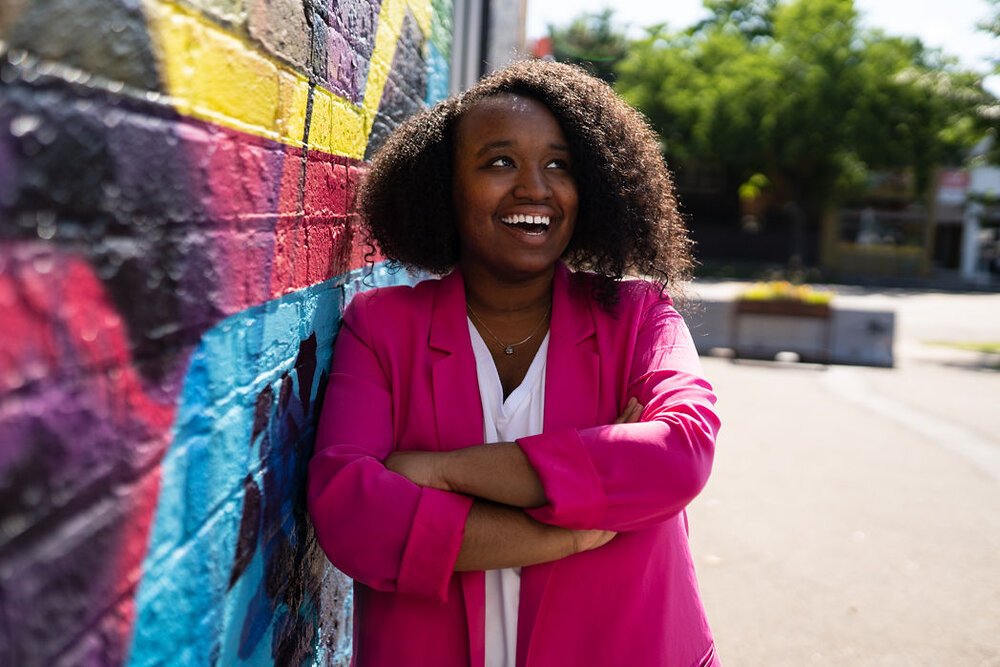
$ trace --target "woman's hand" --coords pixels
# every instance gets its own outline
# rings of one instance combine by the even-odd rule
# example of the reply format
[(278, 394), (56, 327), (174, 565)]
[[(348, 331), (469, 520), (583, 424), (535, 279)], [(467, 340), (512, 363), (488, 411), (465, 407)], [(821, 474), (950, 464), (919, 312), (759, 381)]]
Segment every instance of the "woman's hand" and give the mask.
[[(617, 532), (597, 529), (571, 531), (573, 553), (578, 553), (596, 549), (606, 544), (616, 536)], [(624, 424), (635, 423), (639, 421), (644, 408), (635, 397), (629, 399), (621, 415), (615, 420), (613, 424)]]
[(615, 420), (614, 424), (623, 424), (636, 423), (640, 420), (644, 406), (637, 401), (636, 397), (630, 398), (621, 415)]
[(419, 486), (435, 488), (446, 491), (453, 491), (445, 477), (443, 469), (444, 458), (448, 454), (444, 452), (409, 451), (397, 451), (389, 455), (384, 462), (386, 468), (405, 477)]
[(616, 532), (597, 529), (589, 530), (571, 530), (573, 542), (573, 553), (578, 553), (591, 550), (596, 549), (606, 544), (618, 534)]

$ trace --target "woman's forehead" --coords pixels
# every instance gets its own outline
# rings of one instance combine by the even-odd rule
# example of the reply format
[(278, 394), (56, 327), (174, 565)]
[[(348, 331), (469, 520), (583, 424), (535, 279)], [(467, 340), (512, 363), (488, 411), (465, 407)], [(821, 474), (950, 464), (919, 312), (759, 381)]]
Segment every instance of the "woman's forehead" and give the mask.
[(460, 140), (476, 140), (469, 133), (478, 135), (491, 134), (502, 131), (509, 126), (519, 127), (527, 121), (535, 125), (548, 125), (551, 130), (561, 136), (563, 133), (558, 119), (545, 104), (531, 97), (510, 93), (505, 93), (477, 100), (462, 113), (457, 125), (457, 135)]

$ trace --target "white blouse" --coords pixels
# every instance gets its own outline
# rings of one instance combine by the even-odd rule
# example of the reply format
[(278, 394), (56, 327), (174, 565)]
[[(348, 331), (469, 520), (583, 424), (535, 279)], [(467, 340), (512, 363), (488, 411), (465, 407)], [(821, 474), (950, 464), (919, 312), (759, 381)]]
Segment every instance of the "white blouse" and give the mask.
[[(545, 371), (549, 334), (545, 336), (521, 384), (512, 391), (505, 401), (499, 375), (488, 347), (470, 319), (468, 323), (475, 359), (483, 411), (484, 443), (511, 442), (518, 438), (540, 434), (543, 428)], [(486, 571), (485, 648), (485, 667), (514, 667), (516, 655), (517, 623), (520, 586), (520, 567)]]

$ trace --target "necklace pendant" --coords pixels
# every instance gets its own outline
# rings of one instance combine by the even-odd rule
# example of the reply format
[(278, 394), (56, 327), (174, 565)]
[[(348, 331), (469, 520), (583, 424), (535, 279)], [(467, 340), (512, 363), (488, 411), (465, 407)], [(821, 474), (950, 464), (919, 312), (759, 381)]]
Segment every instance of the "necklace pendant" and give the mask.
[(514, 352), (514, 348), (509, 345), (505, 347), (504, 351), (506, 355), (512, 355)]

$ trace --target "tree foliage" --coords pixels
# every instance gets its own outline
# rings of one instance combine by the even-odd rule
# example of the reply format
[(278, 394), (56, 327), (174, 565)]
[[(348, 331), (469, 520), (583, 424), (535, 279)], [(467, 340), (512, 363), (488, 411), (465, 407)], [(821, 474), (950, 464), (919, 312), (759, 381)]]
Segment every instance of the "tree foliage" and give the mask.
[(927, 191), (937, 166), (960, 163), (969, 147), (982, 136), (987, 126), (981, 110), (997, 101), (983, 89), (980, 75), (960, 71), (954, 61), (912, 39), (861, 29), (853, 0), (705, 0), (711, 18), (685, 31), (672, 31), (660, 25), (630, 45), (629, 55), (619, 66), (618, 90), (647, 115), (663, 137), (668, 158), (675, 161), (709, 161), (726, 166), (742, 179), (762, 172), (786, 200), (797, 202), (808, 217), (815, 220), (840, 196), (863, 181), (875, 169), (912, 169), (918, 191)]
[[(993, 124), (989, 131), (991, 136), (992, 146), (986, 157), (991, 163), (1000, 164), (1000, 106), (994, 106), (992, 116)], [(987, 0), (992, 6), (992, 15), (978, 24), (979, 29), (991, 35), (996, 40), (1000, 43), (1000, 0)], [(992, 61), (995, 75), (1000, 76), (1000, 57), (994, 57)], [(1000, 52), (999, 47), (996, 52)]]
[(628, 44), (625, 34), (616, 28), (613, 21), (613, 10), (607, 9), (594, 14), (584, 14), (576, 18), (565, 28), (549, 27), (549, 35), (552, 42), (553, 55), (557, 61), (581, 65), (593, 74), (610, 83), (614, 83), (616, 76), (616, 66), (626, 55)]
[(703, 4), (711, 13), (709, 17), (696, 25), (693, 31), (702, 32), (712, 29), (735, 31), (751, 40), (773, 36), (773, 25), (774, 13), (778, 0), (704, 0)]

